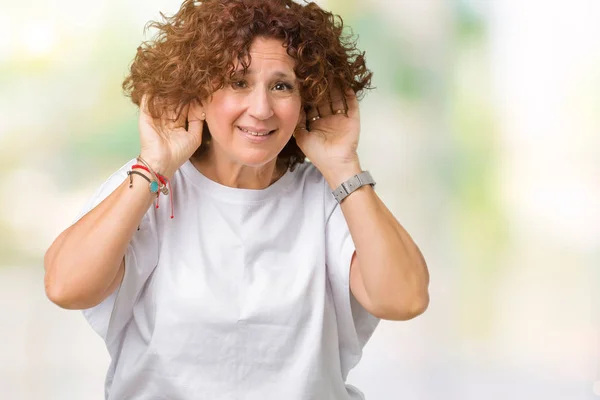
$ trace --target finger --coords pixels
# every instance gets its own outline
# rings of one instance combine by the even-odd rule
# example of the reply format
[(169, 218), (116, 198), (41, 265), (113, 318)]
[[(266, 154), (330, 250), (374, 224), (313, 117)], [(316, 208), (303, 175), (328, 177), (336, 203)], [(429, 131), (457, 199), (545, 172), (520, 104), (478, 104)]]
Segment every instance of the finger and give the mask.
[(187, 131), (192, 135), (200, 138), (201, 141), (203, 131), (204, 121), (200, 120), (194, 120), (188, 122), (188, 127)]
[(185, 126), (185, 122), (188, 114), (189, 105), (183, 105), (185, 106), (180, 106), (174, 109), (169, 109), (166, 111), (161, 119), (161, 123), (163, 124), (166, 129), (172, 130), (183, 127)]
[(350, 117), (354, 117), (358, 115), (359, 111), (359, 105), (357, 97), (354, 91), (350, 88), (348, 88), (345, 92), (345, 98), (347, 106), (348, 116)]
[(306, 115), (305, 110), (301, 109), (297, 125), (294, 131), (293, 135), (296, 140), (297, 143), (302, 143), (304, 139), (305, 135), (309, 133), (306, 127)]
[(149, 107), (150, 106), (149, 101), (148, 95), (144, 94), (141, 99), (139, 108), (140, 110), (139, 122), (148, 126), (155, 130), (159, 135), (163, 132), (160, 125), (160, 121), (154, 118), (151, 114)]
[(324, 117), (328, 116), (332, 114), (331, 104), (331, 100), (328, 92), (327, 94), (324, 98), (318, 105), (318, 110), (320, 117)]
[(198, 102), (194, 101), (188, 109), (187, 117), (188, 123), (188, 131), (190, 134), (199, 136), (201, 139), (204, 125), (203, 111), (201, 107)]
[(164, 136), (170, 129), (171, 124), (168, 120), (168, 113), (163, 112), (159, 108), (158, 112), (162, 114), (155, 118), (152, 114), (151, 109), (156, 104), (157, 98), (155, 97), (150, 98), (148, 94), (144, 94), (140, 103), (140, 119), (153, 128), (159, 136)]
[(296, 126), (297, 129), (301, 128), (306, 129), (307, 121), (307, 117), (306, 112), (305, 112), (303, 107), (301, 107), (298, 119)]
[(200, 102), (196, 100), (194, 100), (190, 105), (187, 115), (187, 120), (191, 122), (192, 121), (203, 121), (207, 118), (203, 110), (203, 108)]
[(345, 101), (344, 96), (339, 85), (335, 85), (331, 91), (331, 101), (332, 111), (334, 115), (347, 115), (347, 107)]
[(310, 106), (306, 112), (306, 118), (309, 129), (311, 125), (312, 124), (317, 121), (320, 117), (317, 107), (311, 106)]
[(185, 126), (185, 123), (187, 119), (190, 107), (190, 103), (186, 105), (181, 107), (180, 106), (176, 121), (177, 126)]
[(153, 118), (152, 118), (148, 109), (148, 99), (147, 94), (144, 94), (141, 99), (139, 108), (140, 110), (140, 117), (148, 122), (152, 123), (153, 122)]
[(146, 112), (147, 106), (147, 95), (145, 94), (143, 94), (141, 99), (139, 107), (141, 112)]

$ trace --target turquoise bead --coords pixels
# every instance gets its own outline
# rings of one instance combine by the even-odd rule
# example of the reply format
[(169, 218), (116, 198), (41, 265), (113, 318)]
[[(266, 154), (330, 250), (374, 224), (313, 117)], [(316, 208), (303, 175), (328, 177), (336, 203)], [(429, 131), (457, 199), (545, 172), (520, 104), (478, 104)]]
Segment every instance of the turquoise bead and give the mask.
[(159, 185), (157, 181), (152, 181), (150, 184), (150, 192), (153, 193), (157, 193), (159, 189)]

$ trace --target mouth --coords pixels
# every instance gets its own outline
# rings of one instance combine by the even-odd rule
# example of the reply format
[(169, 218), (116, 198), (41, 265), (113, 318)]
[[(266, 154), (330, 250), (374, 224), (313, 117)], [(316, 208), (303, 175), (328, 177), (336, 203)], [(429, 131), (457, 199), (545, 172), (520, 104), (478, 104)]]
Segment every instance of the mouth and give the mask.
[(271, 130), (255, 130), (257, 131), (248, 128), (240, 127), (242, 126), (237, 126), (238, 129), (243, 132), (252, 136), (258, 137), (262, 137), (271, 135), (277, 131), (277, 129)]

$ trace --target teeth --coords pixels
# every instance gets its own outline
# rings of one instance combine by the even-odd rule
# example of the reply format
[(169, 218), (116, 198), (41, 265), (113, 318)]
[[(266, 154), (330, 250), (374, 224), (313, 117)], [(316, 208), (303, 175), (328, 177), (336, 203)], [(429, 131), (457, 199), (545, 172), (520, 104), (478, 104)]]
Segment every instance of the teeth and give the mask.
[(271, 133), (270, 131), (268, 132), (262, 133), (251, 131), (248, 130), (240, 127), (238, 128), (245, 132), (246, 132), (254, 136), (265, 136)]

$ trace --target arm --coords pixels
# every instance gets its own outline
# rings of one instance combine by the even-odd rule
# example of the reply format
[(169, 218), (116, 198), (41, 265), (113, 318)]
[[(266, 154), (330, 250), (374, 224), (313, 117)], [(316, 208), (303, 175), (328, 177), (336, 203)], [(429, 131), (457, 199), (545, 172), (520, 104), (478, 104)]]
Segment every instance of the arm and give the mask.
[(50, 247), (44, 257), (45, 276), (44, 280), (46, 294), (51, 301), (65, 309), (83, 309), (97, 305), (112, 293), (119, 286), (124, 274), (124, 256), (128, 245), (142, 218), (152, 203), (154, 196), (149, 192), (147, 184), (142, 177), (134, 175), (133, 187), (129, 188), (129, 179), (125, 180), (120, 186), (97, 206), (61, 234)]
[[(412, 318), (420, 314), (427, 308), (429, 300), (428, 289), (429, 277), (425, 262), (418, 248), (407, 233), (379, 198), (371, 187), (362, 187), (346, 198), (340, 206), (356, 248), (350, 267), (350, 285), (352, 293), (365, 309), (375, 316), (385, 319), (404, 320)], [(296, 141), (302, 150), (321, 172), (332, 190), (344, 181), (361, 171), (357, 151), (360, 128), (360, 117), (358, 101), (351, 88), (342, 93), (339, 87), (332, 87), (329, 98), (315, 107), (311, 107), (306, 116), (302, 110), (295, 134)]]
[[(97, 206), (59, 236), (48, 250), (44, 258), (45, 274), (45, 291), (50, 300), (63, 308), (76, 309), (88, 308), (98, 304), (107, 297), (119, 286), (123, 278), (125, 269), (124, 257), (127, 247), (142, 219), (155, 197), (149, 190), (147, 183), (141, 176), (133, 175), (133, 187), (129, 188), (129, 183), (127, 179)], [(180, 113), (172, 111), (167, 112), (160, 118), (154, 117), (147, 112), (146, 96), (143, 96), (140, 108), (139, 127), (141, 150), (144, 159), (157, 171), (170, 179), (178, 168), (188, 159), (201, 144), (204, 114), (198, 102), (185, 106)], [(184, 129), (186, 120), (189, 122), (188, 130)]]
[[(377, 195), (371, 186), (363, 186), (347, 197), (340, 206), (349, 228), (356, 250), (350, 266), (350, 287), (353, 294), (365, 309), (379, 318), (391, 320), (405, 320), (410, 319), (424, 312), (428, 305), (429, 299), (428, 291), (429, 275), (425, 261), (420, 251), (412, 239)], [(356, 164), (341, 171), (326, 176), (327, 181), (332, 190), (349, 177), (361, 171), (360, 166)]]

